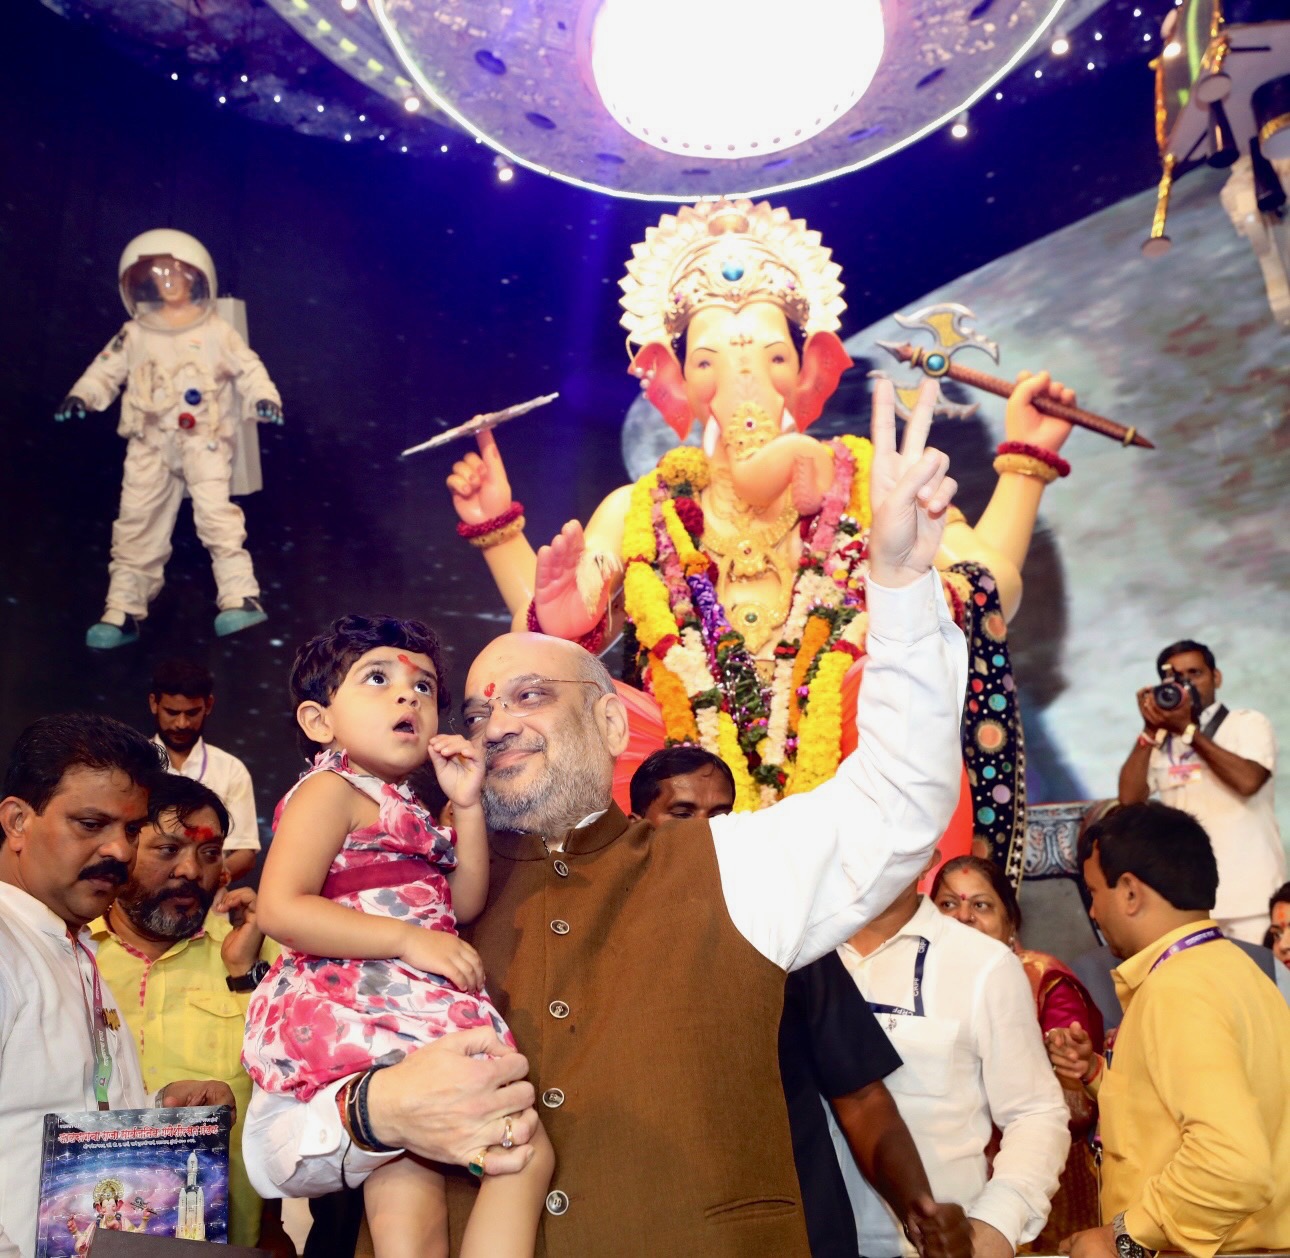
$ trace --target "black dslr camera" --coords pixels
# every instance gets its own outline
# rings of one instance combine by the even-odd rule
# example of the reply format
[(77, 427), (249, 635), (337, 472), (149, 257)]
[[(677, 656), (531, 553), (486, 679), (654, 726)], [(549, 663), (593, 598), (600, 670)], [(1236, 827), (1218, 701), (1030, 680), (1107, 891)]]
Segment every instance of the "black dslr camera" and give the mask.
[(1156, 705), (1163, 711), (1173, 711), (1187, 705), (1193, 718), (1200, 713), (1200, 697), (1194, 685), (1177, 675), (1171, 667), (1166, 666), (1162, 681), (1151, 689), (1151, 695)]

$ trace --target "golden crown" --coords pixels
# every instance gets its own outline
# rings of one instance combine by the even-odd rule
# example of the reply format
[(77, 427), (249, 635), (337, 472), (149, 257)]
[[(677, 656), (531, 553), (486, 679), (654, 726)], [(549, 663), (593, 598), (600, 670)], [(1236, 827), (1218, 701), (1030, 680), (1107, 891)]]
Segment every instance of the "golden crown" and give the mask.
[(754, 300), (772, 301), (807, 333), (837, 330), (844, 307), (839, 265), (830, 260), (831, 251), (821, 245), (821, 236), (783, 209), (744, 200), (702, 202), (663, 217), (634, 248), (621, 284), (624, 314), (621, 320), (633, 344), (667, 343), (680, 334), (698, 309), (715, 304), (736, 310)]

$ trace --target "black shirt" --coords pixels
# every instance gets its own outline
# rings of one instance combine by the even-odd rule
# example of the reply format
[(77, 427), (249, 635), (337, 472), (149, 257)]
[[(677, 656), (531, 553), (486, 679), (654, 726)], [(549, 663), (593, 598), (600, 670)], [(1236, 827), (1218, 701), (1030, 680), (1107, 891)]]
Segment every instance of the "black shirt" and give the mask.
[(780, 1066), (791, 1129), (795, 1163), (802, 1194), (813, 1258), (859, 1258), (855, 1220), (820, 1098), (841, 1098), (885, 1078), (903, 1064), (835, 951), (788, 976), (779, 1035)]

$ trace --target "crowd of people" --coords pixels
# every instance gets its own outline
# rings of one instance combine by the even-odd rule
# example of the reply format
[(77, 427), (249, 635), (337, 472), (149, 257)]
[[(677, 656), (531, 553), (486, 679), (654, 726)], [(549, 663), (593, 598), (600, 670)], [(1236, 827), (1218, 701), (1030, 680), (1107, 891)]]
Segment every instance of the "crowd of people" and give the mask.
[[(909, 441), (869, 539), (868, 658), (858, 709), (859, 745), (828, 782), (758, 811), (735, 812), (736, 777), (717, 755), (685, 744), (654, 754), (634, 774), (629, 816), (612, 801), (613, 764), (628, 742), (627, 712), (602, 662), (578, 644), (535, 633), (506, 633), (483, 650), (466, 675), (457, 730), (437, 636), (421, 622), (346, 615), (299, 649), (289, 685), (307, 770), (278, 806), (258, 888), (236, 887), (261, 846), (249, 774), (203, 736), (215, 689), (205, 669), (170, 661), (151, 680), (152, 738), (100, 714), (49, 715), (25, 730), (11, 752), (0, 802), (0, 1258), (34, 1258), (41, 1118), (47, 1111), (207, 1104), (234, 1106), (229, 1239), (282, 1250), (277, 1197), (325, 1197), (310, 1253), (352, 1255), (357, 1188), (377, 1255), (730, 1255), (1003, 1258), (1022, 1251), (1126, 1258), (1290, 1247), (1290, 1008), (1275, 982), (1228, 936), (1267, 931), (1272, 966), (1290, 965), (1290, 884), (1276, 891), (1266, 916), (1233, 890), (1248, 863), (1214, 793), (1270, 808), (1272, 753), (1253, 720), (1215, 704), (1221, 674), (1199, 643), (1175, 643), (1160, 664), (1192, 697), (1179, 717), (1152, 690), (1139, 697), (1146, 728), (1120, 776), (1121, 802), (1084, 831), (1079, 857), (1092, 915), (1114, 960), (1115, 1011), (1099, 1001), (1077, 962), (1024, 948), (1016, 888), (989, 860), (935, 851), (960, 792), (959, 722), (968, 661), (930, 568), (954, 487), (943, 457)], [(407, 783), (429, 767), (451, 811), (451, 828)]]

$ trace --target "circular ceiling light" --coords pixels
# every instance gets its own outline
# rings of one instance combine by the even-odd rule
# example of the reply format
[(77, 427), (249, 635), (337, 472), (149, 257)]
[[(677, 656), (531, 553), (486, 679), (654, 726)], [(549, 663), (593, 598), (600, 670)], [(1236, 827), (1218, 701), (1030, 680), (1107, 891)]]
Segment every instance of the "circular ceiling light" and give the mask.
[[(818, 136), (859, 101), (874, 79), (884, 48), (884, 24), (880, 0), (797, 0), (790, 22), (777, 7), (749, 5), (743, 0), (650, 0), (600, 0), (591, 29), (590, 64), (595, 86), (606, 109), (625, 131), (652, 147), (677, 156), (729, 161), (783, 151)], [(666, 66), (669, 83), (686, 85), (686, 90), (660, 90), (659, 66)]]

